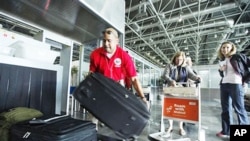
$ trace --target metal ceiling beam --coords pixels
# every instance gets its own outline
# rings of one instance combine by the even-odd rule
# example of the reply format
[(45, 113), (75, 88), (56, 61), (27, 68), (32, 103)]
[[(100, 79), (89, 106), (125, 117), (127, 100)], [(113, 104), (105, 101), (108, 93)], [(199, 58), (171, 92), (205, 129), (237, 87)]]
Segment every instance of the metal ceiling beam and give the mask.
[[(160, 13), (162, 14), (171, 13), (175, 11), (179, 11), (181, 9), (193, 6), (197, 5), (197, 2), (193, 3), (192, 3), (188, 5), (187, 5), (177, 8), (170, 10), (171, 11)], [(135, 22), (141, 22), (147, 20), (152, 20), (152, 19), (157, 17), (155, 16), (150, 16), (152, 17), (147, 17), (143, 19), (139, 19)]]
[(134, 59), (142, 61), (140, 60), (144, 59), (147, 61), (143, 61), (143, 63), (149, 66), (154, 68), (158, 68), (158, 67), (163, 65), (159, 63), (154, 60), (155, 59), (149, 58), (145, 58), (145, 56), (144, 56), (139, 52), (135, 50), (131, 49), (131, 47), (124, 45), (126, 46), (124, 46), (126, 50), (128, 50), (133, 51), (128, 53), (132, 53), (131, 54), (134, 58)]
[[(202, 31), (201, 30), (200, 35), (208, 35), (216, 33), (214, 32), (218, 33), (218, 32), (222, 34), (224, 33), (228, 33), (232, 31), (229, 29), (222, 30), (220, 31), (214, 29), (210, 29), (208, 30)], [(183, 39), (187, 39), (185, 38), (190, 37), (194, 34), (193, 33), (189, 33), (187, 34), (175, 37), (172, 39), (170, 40), (175, 41)], [(154, 41), (151, 45), (156, 44), (166, 43), (165, 42), (167, 43), (165, 40), (156, 40), (158, 41)], [(136, 44), (136, 48), (138, 48), (143, 47), (148, 45), (144, 43), (141, 44), (137, 45)], [(179, 47), (181, 47), (180, 45)]]
[[(126, 13), (131, 12), (137, 10), (138, 10), (139, 7), (145, 4), (147, 5), (150, 3), (146, 1), (147, 2), (141, 2), (140, 4), (132, 6), (132, 7), (126, 9), (125, 12)], [(161, 0), (153, 0), (153, 3), (159, 2)]]
[[(232, 33), (234, 28), (240, 28), (240, 24), (234, 23), (234, 20), (230, 20), (227, 22), (228, 19), (238, 17), (240, 22), (244, 15), (239, 16), (245, 7), (245, 2), (242, 8), (236, 5), (235, 2), (228, 1), (223, 4), (215, 6), (215, 4), (211, 5), (212, 7), (208, 8), (203, 4), (211, 4), (211, 2), (207, 1), (198, 7), (197, 8), (198, 1), (175, 8), (166, 10), (160, 9), (156, 9), (155, 5), (153, 1), (147, 0), (147, 12), (151, 11), (150, 16), (139, 19), (135, 19), (131, 17), (129, 17), (133, 19), (126, 24), (131, 25), (137, 23), (140, 27), (140, 38), (143, 38), (147, 43), (140, 42), (142, 41), (135, 35), (129, 33), (132, 33), (130, 30), (126, 31), (126, 44), (132, 44), (137, 43), (132, 47), (136, 50), (141, 53), (141, 48), (147, 48), (149, 43), (151, 47), (147, 49), (148, 52), (155, 55), (156, 46), (163, 52), (165, 56), (169, 57), (176, 49), (184, 49), (184, 44), (178, 48), (175, 45), (175, 43), (181, 44), (185, 38), (188, 38), (188, 45), (193, 51), (198, 53), (192, 53), (191, 55), (196, 61), (199, 57), (199, 64), (201, 57), (209, 57), (209, 58), (218, 53), (214, 53), (217, 51), (216, 45), (221, 43), (221, 40), (225, 40), (226, 35)], [(188, 14), (181, 16), (187, 21), (180, 26), (176, 26), (178, 25), (179, 16), (175, 16), (168, 19), (168, 18), (171, 13), (176, 13), (181, 10), (185, 5), (185, 10), (189, 9)], [(208, 64), (210, 60), (212, 65), (217, 58), (217, 54), (215, 60), (211, 59), (206, 60)], [(216, 40), (212, 35), (216, 33), (220, 35), (218, 37)], [(204, 52), (200, 52), (200, 50), (209, 49), (211, 50)], [(202, 21), (203, 22), (199, 21), (199, 18), (206, 16)], [(165, 47), (163, 43), (169, 43), (165, 45), (170, 47), (169, 48)], [(191, 19), (197, 20), (194, 22), (188, 21)], [(159, 54), (156, 55), (156, 57), (163, 58)], [(248, 2), (247, 7), (249, 8), (250, 1), (246, 1)], [(176, 37), (170, 38), (172, 33)], [(153, 42), (149, 42), (149, 39), (153, 39)], [(246, 26), (249, 23), (242, 23)], [(166, 19), (161, 15), (163, 14), (165, 15)], [(237, 39), (244, 37), (234, 37)], [(231, 36), (229, 40), (234, 40)], [(171, 48), (172, 50), (163, 50)], [(132, 14), (136, 14), (135, 10)], [(212, 19), (208, 18), (212, 15)], [(170, 27), (166, 30), (166, 26)], [(154, 50), (150, 50), (153, 46)], [(128, 11), (126, 12), (131, 12), (131, 9)], [(246, 14), (249, 11), (245, 11)], [(245, 47), (242, 43), (241, 45)], [(147, 50), (142, 50), (144, 52)], [(201, 4), (201, 1), (198, 2)], [(209, 22), (214, 21), (216, 22)]]
[[(241, 16), (242, 18), (242, 16), (248, 8), (250, 3), (250, 2), (249, 0), (245, 7), (242, 11), (241, 14), (238, 18), (239, 19), (235, 22), (235, 26), (239, 21), (240, 19)], [(228, 40), (231, 35), (231, 33), (229, 33), (224, 39), (223, 37), (220, 43), (220, 45), (219, 43), (216, 49), (217, 51), (219, 49), (222, 42), (226, 40)], [(211, 58), (209, 62), (209, 64), (211, 64), (216, 60), (217, 56), (217, 54), (214, 54)]]
[(156, 51), (154, 47), (153, 47), (144, 39), (136, 32), (133, 28), (126, 24), (127, 27), (131, 29), (129, 30), (132, 30), (146, 45), (147, 43), (148, 48), (149, 47), (157, 54), (161, 57), (162, 57), (163, 60), (170, 61), (164, 57)]
[[(200, 13), (201, 15), (206, 14), (208, 14), (221, 11), (224, 10), (232, 9), (236, 7), (235, 3), (231, 3), (229, 4), (221, 5), (217, 7), (206, 9), (202, 11), (200, 11)], [(159, 26), (159, 23), (155, 23), (151, 24), (145, 25), (139, 28), (142, 30), (146, 30), (145, 29), (156, 27)], [(184, 20), (185, 19), (188, 19), (198, 15), (199, 14), (198, 10), (197, 12), (189, 13), (191, 14), (186, 14), (182, 16)], [(176, 17), (173, 17), (169, 19), (165, 22), (162, 23), (167, 24), (165, 23), (169, 24), (174, 22), (178, 22), (179, 18), (179, 16), (174, 16)], [(139, 23), (136, 21), (132, 22), (129, 24), (135, 23), (133, 22)], [(132, 33), (130, 32), (126, 32), (126, 34), (128, 33)]]
[[(172, 46), (175, 50), (176, 52), (178, 50), (174, 44), (172, 43), (169, 35), (160, 17), (159, 16), (159, 15), (154, 6), (151, 0), (148, 0), (150, 4), (153, 11), (157, 18), (160, 23), (160, 24), (162, 27), (164, 31)], [(166, 56), (161, 52), (160, 51), (161, 55), (164, 55), (163, 59), (164, 57), (166, 61), (168, 64), (170, 61), (168, 57)]]
[[(203, 30), (209, 28), (214, 28), (222, 26), (232, 27), (231, 26), (232, 23), (233, 25), (234, 21), (233, 19), (229, 19), (228, 21), (221, 21), (214, 23), (210, 23), (204, 24), (200, 26), (199, 25), (199, 29)], [(168, 31), (168, 34), (172, 35), (173, 34), (186, 33), (192, 31), (198, 30), (198, 27), (196, 26), (194, 27), (192, 27), (184, 29), (176, 30), (172, 32), (170, 31), (172, 30)], [(164, 32), (160, 32), (159, 34), (159, 32), (155, 35), (149, 34), (142, 37), (143, 38), (146, 40), (148, 40), (150, 38), (156, 38), (161, 37), (166, 35), (166, 33)], [(126, 38), (126, 43), (131, 43), (139, 41), (140, 39), (137, 38), (137, 39)], [(190, 37), (190, 34), (186, 34), (186, 37)], [(185, 35), (184, 36), (185, 38)]]
[(238, 51), (243, 51), (245, 48), (242, 47), (249, 41), (249, 38), (245, 38), (238, 46)]

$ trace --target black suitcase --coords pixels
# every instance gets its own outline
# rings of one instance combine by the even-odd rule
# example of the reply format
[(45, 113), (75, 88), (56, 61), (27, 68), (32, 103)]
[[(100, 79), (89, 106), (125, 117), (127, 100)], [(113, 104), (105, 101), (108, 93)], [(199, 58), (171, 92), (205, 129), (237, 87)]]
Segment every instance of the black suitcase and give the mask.
[(72, 118), (68, 116), (57, 116), (59, 117), (54, 117), (49, 119), (43, 120), (35, 120), (27, 121), (16, 124), (11, 127), (10, 132), (10, 141), (97, 141), (97, 132), (94, 124), (90, 121), (86, 121)]
[(101, 134), (97, 134), (97, 137), (98, 141), (125, 141), (122, 139), (117, 138), (109, 136), (108, 136)]
[(135, 138), (140, 135), (144, 128), (147, 124), (150, 117), (150, 114), (145, 103), (141, 100), (131, 92), (116, 82), (111, 79), (106, 77), (99, 73), (92, 73), (85, 78), (74, 91), (73, 95), (82, 105), (87, 110), (91, 113), (99, 120), (107, 126), (116, 133), (116, 134), (124, 139)]

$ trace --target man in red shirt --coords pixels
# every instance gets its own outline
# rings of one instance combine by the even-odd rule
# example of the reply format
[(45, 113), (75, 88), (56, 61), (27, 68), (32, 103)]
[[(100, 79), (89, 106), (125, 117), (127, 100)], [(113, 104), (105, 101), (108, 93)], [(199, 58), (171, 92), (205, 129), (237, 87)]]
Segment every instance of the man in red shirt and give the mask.
[(118, 45), (119, 41), (118, 34), (116, 30), (112, 28), (107, 28), (103, 33), (103, 46), (96, 49), (91, 53), (90, 58), (90, 72), (97, 72), (101, 73), (105, 76), (110, 78), (118, 82), (122, 85), (125, 86), (125, 79), (126, 77), (131, 79), (132, 84), (136, 91), (139, 96), (145, 101), (146, 101), (143, 92), (139, 79), (138, 80), (136, 69), (134, 63), (132, 59), (126, 51), (125, 51)]
[[(134, 62), (127, 52), (122, 49), (118, 44), (119, 44), (119, 39), (117, 31), (113, 28), (107, 28), (103, 33), (103, 46), (100, 47), (96, 49), (91, 53), (90, 58), (90, 73), (93, 72), (98, 72), (118, 82), (122, 85), (125, 86), (125, 78), (129, 78), (138, 95), (139, 95), (146, 104), (148, 104), (143, 92), (142, 87), (138, 78)], [(97, 123), (97, 121), (93, 120), (93, 122)]]

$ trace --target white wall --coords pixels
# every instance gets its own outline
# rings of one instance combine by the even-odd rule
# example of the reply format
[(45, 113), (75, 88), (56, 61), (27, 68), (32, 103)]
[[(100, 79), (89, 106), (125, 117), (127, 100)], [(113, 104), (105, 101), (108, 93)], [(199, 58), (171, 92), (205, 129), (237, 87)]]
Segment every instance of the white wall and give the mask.
[(219, 88), (219, 85), (221, 78), (218, 71), (219, 66), (217, 65), (205, 65), (201, 66), (193, 66), (193, 69), (197, 71), (198, 75), (201, 76), (202, 79), (201, 88)]

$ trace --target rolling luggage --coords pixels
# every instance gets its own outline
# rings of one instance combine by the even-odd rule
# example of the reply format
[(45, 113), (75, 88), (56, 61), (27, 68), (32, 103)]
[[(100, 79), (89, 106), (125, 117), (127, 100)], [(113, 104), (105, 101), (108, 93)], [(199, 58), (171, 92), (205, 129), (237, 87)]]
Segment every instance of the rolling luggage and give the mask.
[(97, 141), (97, 132), (95, 128), (95, 124), (94, 124), (90, 121), (85, 121), (77, 119), (72, 118), (69, 116), (58, 116), (44, 120), (38, 120), (40, 119), (27, 121), (13, 125), (10, 130), (10, 141)]
[(112, 130), (119, 136), (125, 139), (135, 138), (140, 135), (146, 125), (147, 125), (150, 115), (146, 105), (143, 101), (138, 99), (133, 93), (129, 91), (118, 83), (109, 78), (106, 77), (99, 73), (92, 73), (85, 78), (74, 91), (73, 95), (82, 105), (85, 108), (99, 120), (107, 126)]
[(97, 134), (97, 137), (98, 141), (123, 141), (125, 140), (121, 139), (113, 137), (108, 136), (101, 134)]

